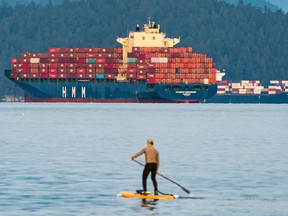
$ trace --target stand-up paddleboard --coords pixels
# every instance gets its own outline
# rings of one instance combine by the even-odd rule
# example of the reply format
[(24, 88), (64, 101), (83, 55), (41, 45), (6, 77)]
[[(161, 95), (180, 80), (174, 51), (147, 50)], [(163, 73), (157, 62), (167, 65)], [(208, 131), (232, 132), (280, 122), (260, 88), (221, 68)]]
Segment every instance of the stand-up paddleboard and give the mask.
[(179, 197), (178, 195), (167, 194), (161, 195), (143, 195), (139, 193), (131, 192), (123, 191), (125, 192), (121, 192), (120, 191), (119, 196), (126, 198), (130, 198), (147, 199), (175, 199)]

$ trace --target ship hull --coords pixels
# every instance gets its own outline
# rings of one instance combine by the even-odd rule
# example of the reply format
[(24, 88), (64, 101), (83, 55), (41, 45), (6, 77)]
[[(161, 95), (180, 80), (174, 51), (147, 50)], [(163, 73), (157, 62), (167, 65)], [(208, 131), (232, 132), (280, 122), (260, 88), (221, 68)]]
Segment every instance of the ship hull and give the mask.
[(204, 101), (207, 103), (246, 103), (263, 104), (284, 104), (288, 103), (288, 92), (284, 92), (280, 94), (267, 94), (247, 95), (218, 95), (218, 94), (213, 97)]
[(191, 84), (187, 85), (181, 84), (148, 84), (145, 82), (130, 83), (126, 82), (94, 82), (90, 81), (84, 82), (73, 81), (53, 80), (43, 82), (38, 80), (36, 81), (18, 80), (12, 79), (12, 81), (18, 85), (25, 93), (25, 102), (61, 102), (84, 103), (92, 102), (101, 103), (195, 103), (203, 101), (214, 96), (217, 90), (217, 85), (209, 84), (210, 85), (198, 84)]

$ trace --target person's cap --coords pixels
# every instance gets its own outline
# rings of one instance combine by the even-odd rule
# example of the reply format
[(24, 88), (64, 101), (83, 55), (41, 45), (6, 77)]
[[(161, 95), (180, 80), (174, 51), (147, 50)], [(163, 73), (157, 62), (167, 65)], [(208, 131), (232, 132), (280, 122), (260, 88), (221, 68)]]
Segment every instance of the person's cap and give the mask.
[(147, 142), (148, 144), (152, 144), (153, 145), (154, 144), (152, 139), (148, 139)]

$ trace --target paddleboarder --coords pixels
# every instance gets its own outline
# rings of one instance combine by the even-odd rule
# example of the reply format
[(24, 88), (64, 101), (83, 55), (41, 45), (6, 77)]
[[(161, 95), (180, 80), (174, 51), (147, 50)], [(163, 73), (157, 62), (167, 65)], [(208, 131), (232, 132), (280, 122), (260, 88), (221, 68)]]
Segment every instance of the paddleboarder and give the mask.
[(142, 180), (143, 191), (142, 194), (147, 195), (148, 195), (147, 188), (147, 178), (150, 172), (151, 172), (151, 179), (153, 183), (154, 189), (154, 194), (157, 195), (158, 195), (158, 190), (156, 178), (156, 174), (158, 171), (160, 163), (159, 160), (159, 155), (158, 151), (154, 148), (154, 143), (152, 139), (148, 139), (147, 142), (147, 147), (143, 149), (130, 158), (130, 160), (133, 160), (139, 156), (143, 154), (145, 154), (146, 163), (143, 171)]

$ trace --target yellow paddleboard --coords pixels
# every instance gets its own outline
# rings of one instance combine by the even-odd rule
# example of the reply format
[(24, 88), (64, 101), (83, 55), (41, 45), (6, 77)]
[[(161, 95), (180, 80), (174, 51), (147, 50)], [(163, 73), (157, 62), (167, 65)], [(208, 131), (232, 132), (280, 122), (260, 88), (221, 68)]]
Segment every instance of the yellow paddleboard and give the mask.
[(175, 199), (179, 197), (176, 195), (168, 195), (170, 194), (164, 195), (143, 195), (138, 193), (132, 192), (127, 192), (123, 191), (125, 192), (121, 192), (120, 191), (119, 196), (121, 196), (125, 198), (131, 198), (148, 199)]

